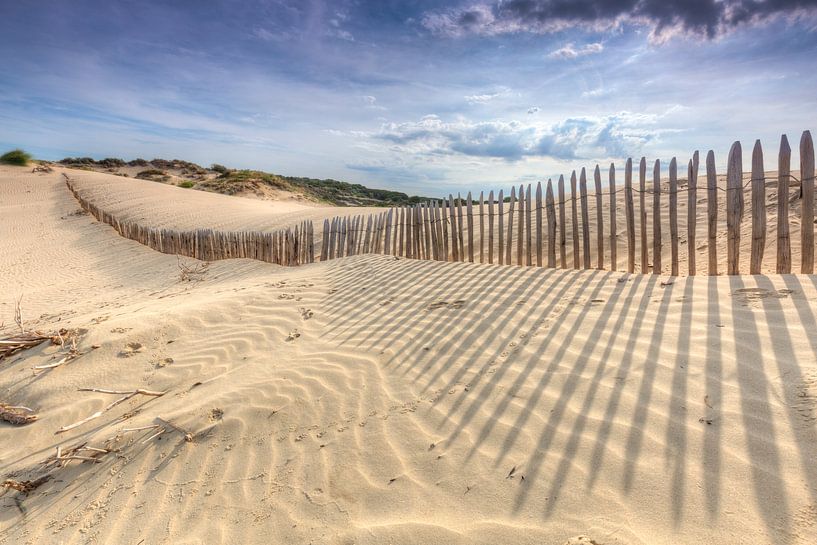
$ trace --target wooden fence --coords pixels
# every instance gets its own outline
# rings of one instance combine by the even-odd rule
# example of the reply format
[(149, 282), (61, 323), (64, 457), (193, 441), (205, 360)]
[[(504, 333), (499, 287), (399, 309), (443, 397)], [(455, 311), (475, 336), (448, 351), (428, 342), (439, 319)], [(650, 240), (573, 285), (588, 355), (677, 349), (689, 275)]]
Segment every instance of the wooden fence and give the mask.
[[(776, 176), (766, 179), (762, 147), (758, 140), (752, 150), (750, 171), (744, 176), (742, 144), (735, 142), (729, 151), (725, 179), (717, 173), (714, 153), (710, 150), (705, 157), (705, 183), (698, 185), (699, 157), (697, 150), (687, 164), (687, 177), (679, 180), (677, 159), (670, 160), (668, 181), (662, 181), (660, 160), (653, 164), (651, 188), (648, 184), (646, 159), (642, 157), (635, 173), (632, 159), (625, 161), (623, 191), (618, 190), (615, 165), (609, 167), (606, 192), (602, 186), (601, 168), (594, 167), (595, 217), (591, 217), (586, 169), (570, 176), (570, 193), (567, 197), (563, 175), (555, 185), (548, 179), (543, 193), (542, 184), (514, 187), (507, 197), (502, 190), (481, 195), (443, 199), (362, 216), (336, 217), (324, 221), (320, 255), (321, 261), (365, 253), (374, 253), (441, 261), (460, 261), (528, 266), (620, 270), (658, 274), (717, 274), (724, 271), (731, 275), (765, 272), (791, 273), (793, 259), (791, 239), (793, 226), (799, 228), (799, 272), (814, 273), (814, 151), (811, 133), (805, 130), (800, 140), (800, 164), (799, 179), (791, 171), (791, 151), (785, 134), (780, 141)], [(750, 237), (742, 237), (744, 215), (751, 215)], [(698, 209), (705, 202), (706, 224), (698, 226)], [(773, 264), (766, 250), (772, 239), (777, 241)], [(626, 248), (626, 262), (619, 263), (619, 244)], [(777, 215), (775, 225), (767, 225), (767, 210)], [(620, 233), (617, 217), (623, 208), (624, 224)], [(669, 267), (661, 259), (669, 243)], [(766, 189), (771, 186), (774, 199), (767, 203)], [(651, 211), (646, 208), (648, 194), (653, 196)], [(698, 254), (705, 253), (707, 260), (699, 265)], [(699, 230), (705, 243), (698, 245)], [(634, 174), (639, 177), (634, 188)], [(678, 215), (686, 207), (686, 215)]]
[(74, 187), (70, 180), (66, 176), (66, 184), (82, 207), (99, 221), (112, 226), (121, 236), (138, 242), (162, 253), (182, 255), (208, 261), (233, 258), (248, 258), (288, 266), (296, 266), (301, 264), (314, 262), (314, 233), (312, 221), (305, 221), (292, 228), (288, 228), (270, 232), (248, 231), (220, 231), (209, 229), (199, 229), (192, 231), (182, 231), (144, 226), (134, 222), (122, 221), (85, 199)]
[[(594, 168), (593, 217), (586, 170), (570, 174), (568, 196), (564, 175), (557, 182), (513, 187), (507, 197), (503, 190), (486, 194), (436, 200), (408, 207), (393, 208), (372, 214), (325, 219), (320, 246), (320, 261), (361, 254), (375, 253), (418, 259), (527, 266), (619, 270), (658, 274), (731, 274), (792, 273), (794, 261), (799, 261), (799, 273), (814, 273), (814, 147), (809, 130), (800, 138), (799, 178), (791, 170), (791, 150), (785, 135), (780, 140), (776, 176), (767, 178), (764, 168), (763, 150), (758, 140), (752, 149), (750, 170), (744, 176), (742, 144), (735, 142), (729, 152), (725, 177), (717, 172), (714, 153), (710, 150), (705, 157), (705, 183), (699, 184), (699, 155), (697, 150), (687, 164), (687, 178), (678, 178), (678, 160), (670, 160), (667, 181), (661, 179), (661, 161), (655, 160), (649, 186), (647, 160), (642, 157), (636, 169), (631, 158), (624, 165), (623, 192), (618, 189), (615, 166), (610, 164), (605, 192), (599, 165)], [(113, 226), (121, 235), (162, 252), (206, 260), (249, 258), (289, 266), (315, 262), (315, 234), (311, 220), (275, 232), (160, 229), (121, 220), (85, 199), (66, 176), (67, 185), (83, 208), (100, 221)], [(751, 216), (749, 236), (743, 236), (744, 216)], [(774, 259), (766, 249), (774, 239), (776, 248)], [(698, 221), (698, 210), (705, 211), (706, 222)], [(767, 211), (777, 217), (775, 222), (767, 223)], [(623, 212), (624, 224), (619, 232), (618, 216)], [(651, 194), (651, 208), (646, 207)]]

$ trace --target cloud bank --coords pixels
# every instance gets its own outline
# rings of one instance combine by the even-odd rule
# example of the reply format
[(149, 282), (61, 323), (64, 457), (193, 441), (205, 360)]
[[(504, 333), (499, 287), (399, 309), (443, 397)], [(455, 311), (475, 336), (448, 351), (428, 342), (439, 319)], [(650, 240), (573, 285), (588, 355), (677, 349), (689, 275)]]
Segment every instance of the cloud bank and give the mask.
[(464, 3), (458, 7), (427, 12), (422, 19), (423, 26), (435, 34), (453, 37), (472, 35), (495, 35), (523, 32), (546, 34), (577, 27), (600, 31), (614, 29), (629, 24), (649, 28), (652, 41), (661, 42), (678, 35), (693, 35), (713, 39), (741, 26), (763, 23), (775, 18), (800, 19), (817, 15), (817, 0), (681, 0), (677, 1), (659, 0), (495, 0), (491, 2)]

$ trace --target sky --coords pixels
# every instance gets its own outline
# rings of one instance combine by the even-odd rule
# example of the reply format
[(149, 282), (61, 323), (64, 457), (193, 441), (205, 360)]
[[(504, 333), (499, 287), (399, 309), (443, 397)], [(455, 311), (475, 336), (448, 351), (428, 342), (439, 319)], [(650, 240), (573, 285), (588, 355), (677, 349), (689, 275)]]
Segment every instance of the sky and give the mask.
[(817, 116), (817, 0), (469, 0), (449, 2), (381, 0), (142, 0), (138, 1), (44, 0), (0, 1), (0, 149), (21, 147), (46, 160), (72, 156), (185, 159), (205, 165), (215, 163), (288, 175), (335, 179), (430, 196), (546, 180), (584, 166), (623, 164), (626, 157), (687, 161), (694, 150), (714, 149), (720, 166), (733, 140), (743, 141), (745, 164), (755, 138), (763, 141), (769, 171), (774, 169), (779, 136), (785, 132), (796, 149), (802, 130), (812, 129)]

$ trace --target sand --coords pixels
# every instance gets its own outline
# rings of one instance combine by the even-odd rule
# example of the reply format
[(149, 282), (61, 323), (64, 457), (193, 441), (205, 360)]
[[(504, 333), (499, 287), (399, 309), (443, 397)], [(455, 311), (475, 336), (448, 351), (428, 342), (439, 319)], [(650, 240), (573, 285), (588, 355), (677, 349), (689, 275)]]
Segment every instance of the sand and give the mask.
[[(817, 527), (817, 360), (817, 281), (810, 275), (688, 278), (418, 261), (367, 255), (289, 269), (242, 259), (211, 263), (197, 281), (181, 281), (176, 257), (152, 252), (81, 213), (58, 172), (36, 175), (23, 168), (0, 167), (0, 320), (12, 334), (14, 302), (21, 294), (24, 325), (29, 329), (85, 328), (78, 347), (85, 354), (61, 367), (34, 376), (32, 367), (53, 361), (60, 347), (45, 345), (0, 362), (0, 401), (34, 407), (41, 419), (22, 428), (0, 423), (0, 479), (38, 476), (38, 464), (62, 446), (123, 436), (99, 464), (72, 462), (26, 498), (11, 490), (0, 498), (0, 543), (418, 543), (581, 543), (614, 544), (813, 543)], [(189, 198), (155, 201), (150, 182), (130, 182), (127, 191), (110, 192), (108, 204), (147, 218), (156, 211), (202, 226), (275, 225), (302, 211), (272, 209), (276, 205), (183, 190)], [(138, 396), (65, 434), (55, 432), (100, 410), (116, 396), (76, 390), (81, 387), (167, 390), (161, 398)], [(161, 416), (193, 434), (192, 443), (173, 431), (144, 443), (152, 432), (122, 434), (123, 429), (155, 424)]]

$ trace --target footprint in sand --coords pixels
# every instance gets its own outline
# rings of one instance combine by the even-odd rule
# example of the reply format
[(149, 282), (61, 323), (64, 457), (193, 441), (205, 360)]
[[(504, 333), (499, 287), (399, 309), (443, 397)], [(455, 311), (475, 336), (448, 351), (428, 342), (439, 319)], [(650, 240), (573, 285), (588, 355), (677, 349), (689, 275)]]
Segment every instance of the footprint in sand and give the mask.
[(600, 543), (588, 537), (583, 535), (578, 536), (569, 538), (563, 545), (601, 545)]
[(313, 310), (301, 307), (299, 310), (301, 314), (303, 320), (307, 320), (314, 316)]
[(760, 288), (743, 288), (735, 291), (731, 295), (745, 306), (749, 306), (761, 302), (766, 299), (781, 299), (786, 298), (791, 294), (796, 293), (792, 290), (788, 289), (781, 289), (776, 291)]
[(459, 309), (463, 307), (466, 302), (465, 300), (457, 300), (452, 302), (442, 301), (438, 301), (431, 303), (427, 305), (426, 310), (433, 310), (446, 307), (452, 309)]
[(130, 357), (140, 352), (143, 347), (141, 343), (135, 342), (128, 342), (124, 349), (119, 352), (119, 357)]
[(291, 342), (300, 337), (301, 334), (296, 330), (294, 330), (289, 333), (288, 338), (284, 339), (288, 342)]

